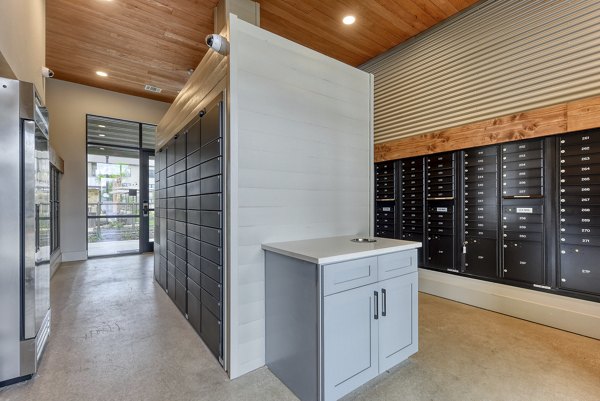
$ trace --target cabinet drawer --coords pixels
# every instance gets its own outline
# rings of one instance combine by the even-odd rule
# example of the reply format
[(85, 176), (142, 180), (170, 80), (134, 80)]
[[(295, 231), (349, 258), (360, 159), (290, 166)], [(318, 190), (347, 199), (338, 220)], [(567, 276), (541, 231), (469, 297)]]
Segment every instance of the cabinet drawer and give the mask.
[(543, 168), (543, 159), (533, 159), (531, 160), (523, 160), (515, 162), (507, 162), (502, 165), (503, 172), (523, 170), (527, 169), (538, 170)]
[(589, 194), (594, 195), (600, 195), (600, 185), (591, 185), (590, 186), (588, 182), (586, 185), (574, 186), (563, 186), (560, 191), (562, 195), (563, 194), (568, 196), (571, 195), (581, 195), (579, 194), (585, 195)]
[(415, 241), (422, 242), (423, 240), (423, 235), (422, 233), (414, 232), (408, 232), (404, 231), (400, 237), (404, 240), (411, 241)]
[(377, 261), (378, 271), (378, 280), (380, 281), (417, 271), (417, 267), (418, 263), (417, 258), (417, 250), (409, 250), (411, 251), (398, 252), (379, 256)]
[(428, 162), (436, 162), (449, 161), (453, 161), (454, 159), (454, 153), (447, 153), (443, 154), (439, 154), (433, 155), (427, 157)]
[(567, 176), (571, 176), (573, 175), (578, 176), (582, 174), (591, 175), (600, 175), (600, 164), (585, 164), (581, 165), (571, 166), (565, 165), (561, 165), (560, 169), (561, 177)]
[(481, 230), (474, 229), (470, 230), (465, 230), (465, 237), (472, 238), (478, 238), (497, 239), (498, 233), (497, 235), (497, 230)]
[(576, 246), (562, 245), (561, 250), (560, 287), (562, 288), (585, 292), (600, 294), (600, 268), (597, 263), (600, 257), (600, 248), (596, 247)]
[(467, 166), (466, 165), (464, 170), (466, 175), (470, 175), (470, 176), (478, 174), (491, 174), (489, 173), (495, 174), (497, 171), (497, 165), (493, 164), (483, 164), (481, 165), (477, 165)]
[(452, 183), (442, 184), (444, 183), (436, 183), (434, 184), (428, 185), (428, 187), (427, 188), (429, 192), (442, 191), (453, 191), (454, 187)]
[(454, 171), (451, 167), (446, 169), (428, 171), (427, 175), (429, 179), (432, 179), (438, 177), (451, 177), (454, 175)]
[(465, 159), (464, 164), (465, 166), (488, 165), (492, 165), (496, 166), (497, 164), (497, 158), (496, 154), (491, 155), (487, 156), (477, 156), (473, 157), (465, 155)]
[(472, 149), (465, 150), (465, 158), (481, 157), (492, 156), (496, 156), (498, 152), (498, 148), (495, 146), (491, 146), (489, 147), (488, 147)]
[(588, 143), (586, 144), (575, 145), (567, 146), (562, 146), (560, 151), (561, 155), (569, 156), (578, 155), (583, 155), (593, 153), (600, 153), (600, 143)]
[(534, 178), (543, 177), (543, 169), (528, 169), (526, 170), (515, 170), (507, 171), (503, 172), (502, 177), (507, 180), (522, 179), (527, 179)]
[(543, 196), (543, 187), (539, 186), (535, 187), (510, 188), (503, 189), (502, 195), (507, 197), (516, 196), (526, 197), (527, 196)]
[(516, 153), (520, 152), (527, 151), (542, 149), (542, 140), (535, 140), (533, 141), (519, 141), (508, 143), (502, 146), (502, 151), (505, 153)]
[(327, 265), (323, 266), (323, 290), (325, 296), (358, 287), (378, 281), (377, 268), (377, 257), (372, 257)]
[(600, 164), (600, 152), (595, 154), (579, 155), (573, 156), (569, 156), (561, 157), (560, 161), (561, 165), (571, 165), (569, 166), (578, 165), (585, 165)]
[(406, 171), (408, 172), (403, 172), (402, 178), (405, 179), (417, 179), (422, 180), (423, 178), (423, 171), (416, 171), (412, 172)]
[(540, 150), (532, 150), (521, 152), (505, 154), (502, 158), (503, 162), (509, 163), (510, 162), (516, 162), (520, 160), (526, 160), (543, 159), (543, 152), (540, 148)]

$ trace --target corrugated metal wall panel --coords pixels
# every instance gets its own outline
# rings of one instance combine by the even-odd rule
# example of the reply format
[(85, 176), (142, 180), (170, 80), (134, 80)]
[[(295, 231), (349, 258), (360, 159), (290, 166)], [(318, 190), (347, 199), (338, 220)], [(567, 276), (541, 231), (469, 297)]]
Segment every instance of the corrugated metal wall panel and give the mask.
[(411, 135), (415, 135), (586, 97), (600, 95), (600, 10), (600, 2), (593, 0), (568, 1), (552, 0), (490, 0), (484, 1), (404, 44), (362, 66), (364, 70), (375, 74), (375, 142), (379, 143)]

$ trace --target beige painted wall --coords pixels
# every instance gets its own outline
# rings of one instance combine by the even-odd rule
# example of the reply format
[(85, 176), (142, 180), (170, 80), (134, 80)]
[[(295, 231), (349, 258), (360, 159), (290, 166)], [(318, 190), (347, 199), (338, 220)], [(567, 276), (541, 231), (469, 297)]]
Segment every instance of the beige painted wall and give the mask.
[(57, 152), (65, 160), (65, 173), (61, 181), (60, 197), (61, 201), (61, 247), (63, 255), (63, 261), (82, 260), (87, 257), (86, 224), (86, 113), (153, 124), (157, 124), (168, 108), (169, 104), (58, 80), (47, 80), (46, 102), (49, 109), (50, 121), (50, 142)]
[(8, 63), (17, 78), (21, 80), (34, 83), (41, 97), (44, 98), (44, 80), (41, 74), (41, 69), (45, 64), (45, 34), (46, 30), (45, 15), (45, 0), (0, 0), (0, 52)]

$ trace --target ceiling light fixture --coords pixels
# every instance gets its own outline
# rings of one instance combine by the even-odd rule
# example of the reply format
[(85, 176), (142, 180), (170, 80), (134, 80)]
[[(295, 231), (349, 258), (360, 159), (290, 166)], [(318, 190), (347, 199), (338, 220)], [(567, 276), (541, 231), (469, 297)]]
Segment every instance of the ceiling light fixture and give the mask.
[(104, 77), (108, 77), (108, 73), (107, 73), (103, 71), (96, 71), (96, 74), (99, 76)]
[(100, 125), (99, 123), (98, 127), (101, 128), (105, 128), (105, 125)]
[(342, 20), (344, 24), (349, 25), (354, 24), (356, 20), (356, 18), (354, 16), (350, 15), (346, 16)]
[(101, 147), (100, 146), (99, 150), (105, 150), (105, 148)]
[(103, 134), (100, 134), (97, 136), (101, 137), (105, 137), (107, 135)]

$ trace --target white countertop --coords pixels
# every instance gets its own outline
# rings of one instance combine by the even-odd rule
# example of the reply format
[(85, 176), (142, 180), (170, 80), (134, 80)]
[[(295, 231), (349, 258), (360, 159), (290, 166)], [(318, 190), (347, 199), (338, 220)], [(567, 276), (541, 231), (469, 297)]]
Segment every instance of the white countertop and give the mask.
[(322, 238), (285, 242), (262, 244), (262, 249), (317, 264), (329, 264), (401, 251), (419, 248), (423, 245), (419, 242), (417, 242), (380, 238), (375, 238), (377, 241), (373, 243), (359, 243), (351, 242), (350, 240), (359, 236), (355, 235), (353, 236), (346, 236)]

